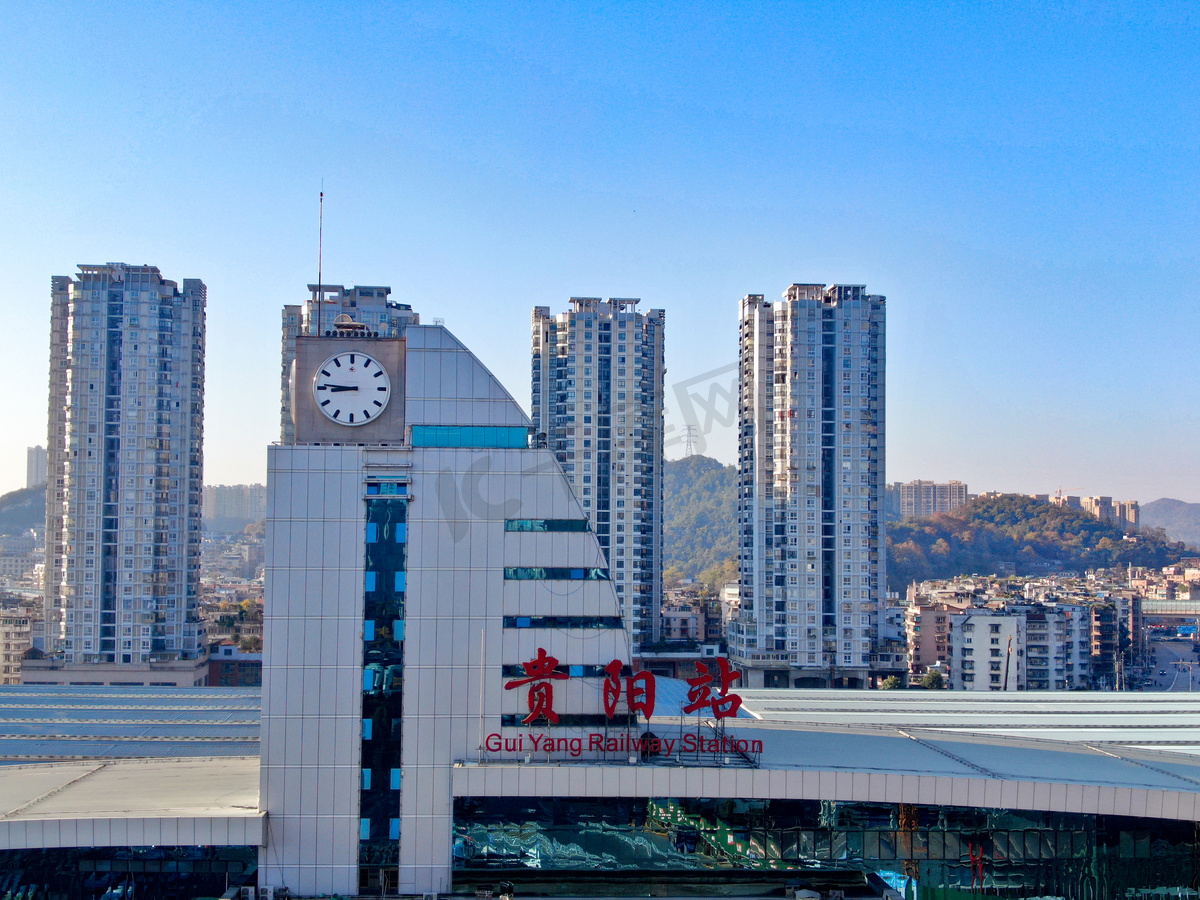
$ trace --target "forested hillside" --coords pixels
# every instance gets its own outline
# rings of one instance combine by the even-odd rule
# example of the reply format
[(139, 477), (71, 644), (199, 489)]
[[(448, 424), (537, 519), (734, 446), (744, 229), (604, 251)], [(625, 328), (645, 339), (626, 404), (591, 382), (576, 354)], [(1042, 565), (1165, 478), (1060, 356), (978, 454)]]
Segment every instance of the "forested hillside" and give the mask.
[(703, 456), (693, 456), (682, 459), (666, 461), (664, 467), (664, 569), (678, 568), (682, 577), (697, 578), (706, 569), (737, 557), (736, 532), (737, 510), (736, 468)]
[[(911, 582), (973, 573), (994, 574), (1009, 572), (1025, 575), (1123, 565), (1162, 567), (1187, 554), (1184, 544), (1170, 540), (1162, 530), (1145, 526), (1134, 540), (1126, 540), (1121, 529), (1101, 523), (1083, 511), (1040, 503), (1024, 495), (1005, 495), (998, 498), (978, 499), (951, 514), (887, 523), (888, 582), (890, 590), (901, 591)], [(737, 508), (736, 469), (703, 456), (667, 462), (664, 471), (664, 568), (675, 577), (699, 578), (704, 571), (737, 557)]]
[(45, 528), (45, 499), (46, 489), (44, 484), (35, 487), (16, 490), (0, 496), (0, 534), (19, 534), (33, 528)]
[(992, 498), (979, 498), (949, 514), (891, 523), (888, 527), (888, 582), (891, 590), (900, 591), (913, 581), (967, 574), (995, 574), (1005, 571), (1026, 574), (1126, 565), (1162, 567), (1176, 561), (1185, 551), (1184, 544), (1169, 541), (1161, 530), (1146, 527), (1134, 540), (1126, 540), (1121, 529), (1101, 522), (1081, 510), (1059, 507), (1016, 494)]

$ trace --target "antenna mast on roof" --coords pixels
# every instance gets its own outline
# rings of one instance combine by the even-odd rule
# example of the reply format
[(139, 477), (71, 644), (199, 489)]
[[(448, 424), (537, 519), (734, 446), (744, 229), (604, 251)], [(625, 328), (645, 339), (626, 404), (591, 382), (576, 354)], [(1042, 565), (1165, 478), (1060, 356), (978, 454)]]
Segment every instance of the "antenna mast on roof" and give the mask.
[(322, 273), (323, 261), (323, 178), (321, 184), (321, 190), (319, 194), (319, 229), (318, 252), (318, 269), (316, 315), (315, 334), (319, 335), (321, 331), (321, 317), (323, 297)]

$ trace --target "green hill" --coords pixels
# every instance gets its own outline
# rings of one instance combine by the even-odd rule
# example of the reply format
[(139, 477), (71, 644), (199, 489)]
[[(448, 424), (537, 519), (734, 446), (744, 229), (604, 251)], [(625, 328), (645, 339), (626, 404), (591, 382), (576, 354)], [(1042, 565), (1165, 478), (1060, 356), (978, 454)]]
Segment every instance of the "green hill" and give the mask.
[(1161, 529), (1144, 528), (1134, 540), (1126, 540), (1121, 529), (1101, 522), (1081, 510), (1057, 507), (1022, 495), (1006, 495), (996, 498), (979, 498), (952, 513), (888, 524), (888, 581), (890, 590), (900, 591), (914, 581), (973, 573), (996, 574), (1007, 571), (1022, 575), (1128, 565), (1160, 567), (1177, 561), (1185, 552), (1184, 544), (1171, 542)]
[[(1083, 511), (1040, 503), (1024, 495), (1005, 495), (998, 498), (980, 498), (951, 514), (887, 523), (888, 586), (893, 591), (903, 591), (910, 582), (974, 573), (997, 574), (1008, 572), (1025, 575), (1127, 565), (1160, 567), (1174, 562), (1187, 553), (1183, 544), (1171, 541), (1161, 528), (1144, 527), (1135, 540), (1126, 540), (1121, 529), (1101, 523)], [(696, 578), (707, 568), (737, 557), (737, 469), (701, 455), (664, 463), (664, 569), (678, 568), (684, 577)]]
[(30, 488), (20, 489), (0, 496), (0, 534), (20, 534), (32, 528), (42, 529), (45, 525), (45, 484)]
[(702, 571), (727, 559), (737, 557), (737, 471), (735, 467), (722, 465), (719, 461), (700, 455), (664, 462), (664, 569), (678, 567), (685, 577), (697, 578)]

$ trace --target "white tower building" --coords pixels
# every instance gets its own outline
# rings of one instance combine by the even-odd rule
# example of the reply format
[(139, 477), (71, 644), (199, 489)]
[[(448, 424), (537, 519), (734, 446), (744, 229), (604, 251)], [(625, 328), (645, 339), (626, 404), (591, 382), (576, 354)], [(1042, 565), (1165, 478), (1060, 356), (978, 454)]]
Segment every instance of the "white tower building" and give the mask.
[(552, 733), (565, 758), (628, 760), (629, 755), (583, 741), (602, 727), (622, 749), (640, 732), (625, 700), (609, 709), (605, 686), (619, 677), (604, 667), (624, 663), (628, 682), (629, 644), (601, 548), (552, 453), (531, 444), (529, 419), (489, 371), (444, 326), (409, 325), (405, 338), (366, 337), (351, 327), (296, 339), (293, 404), (295, 441), (269, 448), (261, 805), (270, 811), (272, 847), (260, 859), (259, 884), (288, 887), (298, 896), (449, 894), (452, 861), (453, 781), (465, 770), (454, 760), (475, 759), (480, 767), (502, 746), (548, 755), (547, 745), (527, 742), (529, 733)]
[(636, 646), (656, 640), (661, 594), (663, 527), (662, 489), (664, 366), (663, 347), (665, 312), (660, 309), (644, 314), (636, 312), (637, 299), (572, 298), (570, 311), (553, 315), (548, 307), (535, 307), (532, 319), (532, 417), (535, 428), (564, 469), (608, 559), (625, 620)]
[[(80, 265), (78, 278), (59, 276), (52, 279), (45, 603), (48, 658), (25, 666), (24, 681), (44, 683), (85, 680), (96, 683), (203, 684), (206, 677), (206, 649), (198, 609), (199, 556), (201, 521), (206, 286), (198, 279), (184, 279), (182, 290), (152, 266)], [(87, 679), (70, 669), (86, 665)]]
[(879, 602), (886, 596), (883, 510), (885, 297), (868, 294), (863, 286), (794, 284), (777, 303), (749, 294), (740, 304), (739, 465), (740, 610), (729, 635), (731, 657), (748, 671), (748, 686), (865, 687)]

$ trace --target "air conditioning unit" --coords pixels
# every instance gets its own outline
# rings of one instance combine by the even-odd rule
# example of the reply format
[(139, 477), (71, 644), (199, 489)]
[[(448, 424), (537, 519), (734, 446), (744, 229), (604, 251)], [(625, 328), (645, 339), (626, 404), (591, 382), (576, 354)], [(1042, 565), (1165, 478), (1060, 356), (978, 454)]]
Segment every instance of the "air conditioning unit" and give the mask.
[(256, 889), (252, 886), (242, 886), (240, 890), (240, 900), (256, 900)]
[(259, 895), (259, 900), (275, 900), (276, 896), (276, 890), (275, 886), (269, 885), (265, 885), (260, 888)]
[(438, 900), (438, 895), (435, 893), (427, 893), (422, 895), (422, 900)]

